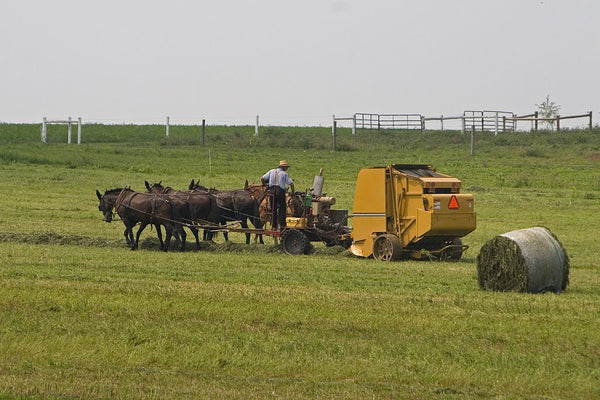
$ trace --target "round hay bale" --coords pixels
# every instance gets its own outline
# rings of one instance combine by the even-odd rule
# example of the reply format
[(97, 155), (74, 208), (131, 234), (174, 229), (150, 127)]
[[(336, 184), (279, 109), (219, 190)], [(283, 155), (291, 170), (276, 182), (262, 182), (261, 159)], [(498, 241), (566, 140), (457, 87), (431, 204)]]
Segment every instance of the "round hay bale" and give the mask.
[(535, 227), (512, 231), (495, 237), (483, 245), (477, 258), (478, 279), (480, 287), (485, 290), (504, 291), (513, 291), (535, 293), (550, 291), (558, 293), (566, 289), (568, 284), (569, 264), (568, 255), (558, 240), (548, 229), (541, 227)]

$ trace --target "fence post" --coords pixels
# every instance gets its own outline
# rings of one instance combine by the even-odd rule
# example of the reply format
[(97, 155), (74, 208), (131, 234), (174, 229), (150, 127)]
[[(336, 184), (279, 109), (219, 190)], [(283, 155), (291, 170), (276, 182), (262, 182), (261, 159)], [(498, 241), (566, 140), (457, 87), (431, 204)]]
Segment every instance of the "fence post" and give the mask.
[(257, 114), (256, 118), (255, 127), (255, 136), (258, 136), (259, 134), (259, 117)]
[(465, 127), (466, 123), (465, 121), (465, 117), (464, 114), (461, 118), (462, 123), (461, 124), (461, 134), (464, 134), (465, 132)]
[(470, 154), (472, 157), (475, 153), (475, 125), (473, 125), (471, 133), (470, 150)]
[(166, 119), (166, 137), (169, 137), (169, 116), (167, 116)]
[(593, 130), (592, 119), (592, 111), (589, 111), (589, 128), (591, 132)]
[(560, 115), (557, 115), (556, 118), (556, 122), (557, 132), (561, 131), (560, 130)]
[[(353, 120), (352, 135), (355, 135), (356, 133), (356, 114), (354, 114), (352, 120)], [(591, 116), (590, 115), (590, 120), (591, 121), (591, 120)], [(590, 122), (590, 127), (591, 125), (591, 123), (592, 122)], [(589, 113), (591, 114), (591, 112)]]
[(444, 130), (444, 120), (443, 113), (440, 117), (441, 129), (442, 133)]
[(336, 149), (336, 138), (337, 122), (335, 119), (335, 115), (333, 116), (332, 133), (332, 150), (335, 151)]
[(204, 147), (205, 143), (205, 119), (203, 119), (202, 122), (202, 144)]
[(80, 117), (78, 117), (78, 121), (77, 138), (77, 144), (79, 145), (81, 144), (82, 134), (82, 118)]
[(503, 129), (502, 127), (503, 132), (506, 132), (506, 116), (503, 116), (502, 118), (503, 120), (503, 124), (502, 122)]
[(534, 114), (535, 119), (534, 124), (534, 130), (537, 131), (538, 131), (538, 111), (535, 111)]
[(45, 117), (43, 117), (42, 127), (41, 138), (41, 142), (45, 144), (47, 143), (47, 118)]
[(499, 115), (497, 111), (495, 114), (495, 135), (497, 135), (499, 131)]
[(72, 142), (72, 119), (69, 115), (68, 120), (68, 144), (71, 144)]
[(421, 115), (420, 117), (421, 127), (421, 132), (423, 136), (425, 132), (425, 120), (424, 116)]

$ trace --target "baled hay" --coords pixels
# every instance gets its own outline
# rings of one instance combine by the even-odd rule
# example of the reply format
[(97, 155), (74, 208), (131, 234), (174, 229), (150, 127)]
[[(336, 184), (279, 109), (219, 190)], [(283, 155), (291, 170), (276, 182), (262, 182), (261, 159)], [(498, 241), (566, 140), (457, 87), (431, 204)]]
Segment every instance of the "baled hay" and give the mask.
[(481, 249), (477, 259), (478, 277), (479, 285), (483, 290), (502, 291), (514, 291), (523, 292), (527, 290), (528, 284), (528, 280), (527, 267), (519, 246), (511, 239), (501, 236), (497, 236), (486, 243)]
[(509, 232), (493, 238), (482, 247), (478, 256), (478, 279), (480, 287), (485, 290), (526, 292), (535, 293), (548, 291), (559, 292), (565, 289), (568, 283), (569, 259), (566, 252), (556, 237), (548, 229), (541, 227), (533, 227)]

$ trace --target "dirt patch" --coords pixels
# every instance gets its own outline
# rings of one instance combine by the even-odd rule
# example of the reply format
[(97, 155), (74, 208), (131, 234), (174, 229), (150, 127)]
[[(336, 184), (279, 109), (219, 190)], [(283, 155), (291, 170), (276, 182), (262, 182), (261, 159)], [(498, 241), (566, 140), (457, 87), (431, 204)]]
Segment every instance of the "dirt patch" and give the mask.
[(587, 157), (589, 161), (596, 162), (600, 162), (600, 152), (596, 152), (598, 151), (594, 152), (593, 152)]

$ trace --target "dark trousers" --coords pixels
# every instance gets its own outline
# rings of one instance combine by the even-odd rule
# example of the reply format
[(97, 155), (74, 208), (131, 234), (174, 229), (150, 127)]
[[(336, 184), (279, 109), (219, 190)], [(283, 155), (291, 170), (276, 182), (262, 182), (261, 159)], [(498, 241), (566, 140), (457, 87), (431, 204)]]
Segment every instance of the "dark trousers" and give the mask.
[(286, 200), (285, 191), (281, 187), (277, 186), (269, 187), (269, 191), (273, 194), (273, 229), (277, 229), (279, 225), (282, 228), (286, 226)]

